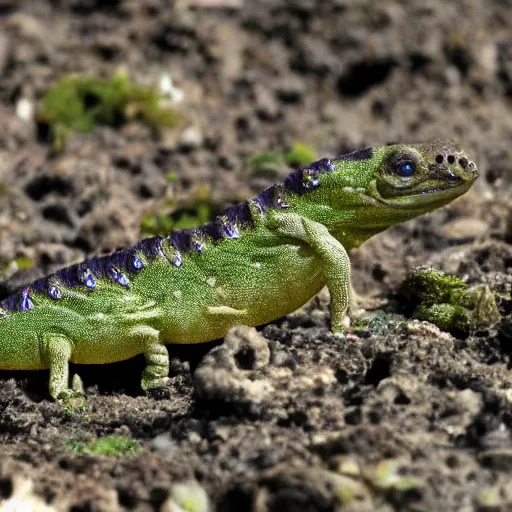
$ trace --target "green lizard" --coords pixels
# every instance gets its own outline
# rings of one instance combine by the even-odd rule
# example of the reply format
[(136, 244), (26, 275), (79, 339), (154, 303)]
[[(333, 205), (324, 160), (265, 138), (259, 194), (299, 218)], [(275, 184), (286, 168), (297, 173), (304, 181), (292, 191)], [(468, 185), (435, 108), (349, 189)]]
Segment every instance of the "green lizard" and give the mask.
[(69, 396), (68, 362), (91, 364), (115, 362), (143, 353), (147, 361), (140, 384), (144, 390), (163, 386), (167, 381), (169, 361), (165, 343), (199, 343), (222, 337), (233, 324), (259, 325), (293, 312), (327, 284), (331, 297), (332, 332), (343, 332), (357, 311), (350, 280), (350, 264), (347, 251), (388, 227), (444, 205), (468, 190), (478, 175), (475, 163), (451, 143), (437, 141), (418, 145), (394, 145), (364, 149), (332, 160), (324, 159), (292, 172), (283, 182), (275, 184), (251, 200), (232, 206), (200, 228), (172, 232), (169, 236), (144, 239), (134, 246), (103, 257), (95, 257), (38, 280), (0, 303), (0, 369), (50, 369), (49, 390), (53, 398)]

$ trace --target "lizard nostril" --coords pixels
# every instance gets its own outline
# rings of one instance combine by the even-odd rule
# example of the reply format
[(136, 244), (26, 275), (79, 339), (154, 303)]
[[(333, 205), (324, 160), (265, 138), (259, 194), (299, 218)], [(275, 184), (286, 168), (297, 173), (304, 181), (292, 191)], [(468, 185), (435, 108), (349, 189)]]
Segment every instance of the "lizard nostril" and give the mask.
[(468, 159), (464, 157), (463, 157), (459, 159), (459, 165), (464, 169), (466, 169), (468, 166)]

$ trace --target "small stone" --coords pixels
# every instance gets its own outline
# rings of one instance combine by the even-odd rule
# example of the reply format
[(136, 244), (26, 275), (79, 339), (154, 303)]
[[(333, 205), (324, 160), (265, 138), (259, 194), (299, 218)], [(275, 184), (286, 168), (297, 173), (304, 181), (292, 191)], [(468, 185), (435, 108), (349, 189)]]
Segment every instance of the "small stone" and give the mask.
[(366, 479), (372, 487), (380, 491), (399, 491), (401, 492), (415, 490), (420, 490), (425, 487), (426, 482), (408, 473), (410, 462), (404, 459), (385, 459), (375, 465), (363, 469), (363, 473)]
[(256, 95), (256, 112), (259, 118), (265, 121), (274, 121), (278, 119), (281, 115), (281, 110), (279, 105), (274, 96), (268, 88), (260, 86), (262, 87), (257, 87), (255, 91)]
[(202, 133), (197, 126), (190, 126), (182, 132), (179, 141), (179, 145), (180, 149), (184, 150), (189, 151), (200, 148), (203, 144), (204, 138)]
[(339, 456), (337, 470), (341, 475), (348, 476), (353, 478), (357, 478), (361, 475), (361, 471), (360, 466), (356, 459), (350, 456)]
[(197, 481), (189, 481), (187, 482), (178, 483), (174, 485), (168, 498), (161, 507), (161, 512), (210, 512), (212, 508), (208, 496), (202, 486)]
[(156, 451), (168, 451), (176, 447), (176, 444), (170, 436), (169, 432), (165, 432), (156, 436), (152, 441), (151, 446)]
[(304, 95), (306, 91), (306, 87), (304, 82), (299, 76), (294, 76), (283, 79), (277, 82), (276, 87), (276, 92), (279, 99), (284, 103), (289, 103), (291, 104), (300, 102)]
[(34, 111), (35, 109), (33, 101), (27, 98), (21, 98), (17, 101), (15, 109), (17, 117), (23, 121), (29, 123), (33, 121), (34, 117)]

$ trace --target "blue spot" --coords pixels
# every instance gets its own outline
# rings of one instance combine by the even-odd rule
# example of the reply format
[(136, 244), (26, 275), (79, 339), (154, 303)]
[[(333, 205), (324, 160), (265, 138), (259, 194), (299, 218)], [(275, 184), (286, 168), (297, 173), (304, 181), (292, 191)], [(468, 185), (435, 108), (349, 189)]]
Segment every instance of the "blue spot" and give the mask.
[(96, 282), (93, 275), (88, 270), (84, 270), (83, 272), (82, 270), (81, 280), (86, 287), (91, 290), (94, 290), (96, 286)]
[(202, 245), (200, 241), (192, 239), (192, 246), (194, 250), (198, 253), (200, 253), (204, 250), (204, 246)]
[(176, 250), (175, 251), (173, 257), (171, 261), (174, 266), (177, 267), (181, 267), (183, 262), (183, 260), (180, 252)]
[(404, 177), (410, 177), (414, 175), (416, 171), (416, 167), (413, 161), (405, 161), (399, 163), (396, 168), (396, 172), (399, 176)]
[(48, 289), (48, 293), (51, 298), (55, 300), (60, 299), (61, 297), (61, 291), (57, 286), (53, 285), (51, 285)]
[(119, 270), (114, 267), (110, 267), (108, 271), (113, 280), (115, 281), (122, 286), (127, 286), (130, 284), (129, 280), (124, 273), (120, 272)]
[(136, 270), (140, 270), (145, 267), (142, 261), (138, 256), (134, 256), (132, 260), (132, 264), (133, 266)]
[(326, 159), (327, 160), (325, 163), (325, 170), (330, 172), (334, 172), (336, 169), (336, 168), (330, 159)]
[(117, 281), (120, 285), (125, 286), (129, 286), (130, 282), (126, 275), (124, 273), (120, 273), (118, 276)]
[(223, 230), (227, 238), (234, 239), (239, 238), (240, 236), (240, 232), (238, 226), (237, 226), (233, 224), (225, 223), (223, 226)]
[(25, 288), (22, 292), (21, 306), (21, 310), (24, 311), (29, 310), (34, 308), (34, 305), (29, 295), (30, 291), (29, 288)]
[(320, 186), (320, 182), (318, 178), (318, 171), (311, 169), (305, 169), (303, 173), (303, 180), (302, 184), (305, 190), (312, 190)]

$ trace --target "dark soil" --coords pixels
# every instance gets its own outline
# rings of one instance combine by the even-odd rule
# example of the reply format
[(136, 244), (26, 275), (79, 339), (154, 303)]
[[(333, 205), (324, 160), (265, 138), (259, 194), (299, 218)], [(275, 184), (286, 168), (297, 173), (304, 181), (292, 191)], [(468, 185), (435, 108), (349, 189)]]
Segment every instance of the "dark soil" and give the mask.
[[(182, 206), (206, 196), (219, 208), (260, 191), (284, 174), (248, 170), (246, 158), (263, 151), (280, 151), (298, 140), (317, 149), (319, 156), (332, 156), (370, 145), (437, 138), (454, 138), (478, 162), (482, 175), (470, 194), (443, 210), (387, 231), (352, 253), (354, 281), (364, 307), (374, 311), (370, 327), (338, 339), (329, 332), (328, 294), (322, 292), (310, 305), (256, 333), (239, 329), (225, 341), (196, 346), (169, 346), (172, 382), (160, 396), (144, 396), (139, 389), (143, 358), (110, 365), (72, 367), (84, 380), (88, 410), (76, 412), (48, 399), (46, 372), (0, 372), (0, 510), (141, 511), (206, 510), (199, 505), (177, 508), (179, 483), (197, 498), (203, 488), (216, 511), (512, 511), (512, 361), (512, 274), (512, 227), (508, 209), (512, 170), (512, 2), (505, 0), (407, 1), (337, 0), (68, 0), (27, 1), (3, 0), (0, 11), (0, 261), (29, 260), (35, 264), (1, 283), (1, 297), (24, 283), (88, 256), (131, 244), (139, 239), (142, 216), (165, 208), (170, 196)], [(76, 73), (108, 77), (122, 67), (139, 85), (156, 85), (162, 72), (168, 72), (185, 97), (176, 107), (183, 117), (180, 125), (157, 136), (139, 123), (70, 136), (62, 153), (55, 155), (35, 124), (17, 118), (21, 99), (36, 103), (63, 74)], [(396, 293), (408, 267), (427, 263), (477, 284), (488, 284), (499, 296), (502, 323), (459, 340), (429, 324), (403, 320), (405, 306)], [(69, 445), (113, 433), (139, 441), (142, 450), (135, 456), (76, 454)], [(177, 175), (174, 184), (165, 179), (170, 171)]]

